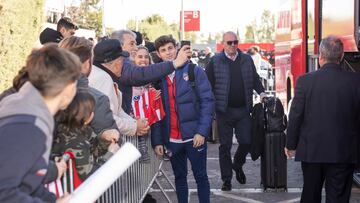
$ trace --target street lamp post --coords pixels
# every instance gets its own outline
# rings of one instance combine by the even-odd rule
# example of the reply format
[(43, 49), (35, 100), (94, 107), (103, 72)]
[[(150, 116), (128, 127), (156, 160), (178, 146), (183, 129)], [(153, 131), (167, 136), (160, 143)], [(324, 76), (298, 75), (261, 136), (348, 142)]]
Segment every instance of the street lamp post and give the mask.
[(102, 35), (105, 36), (106, 35), (105, 20), (105, 0), (102, 0)]
[(181, 0), (181, 40), (184, 40), (185, 38), (184, 23), (185, 25), (184, 20), (184, 11), (183, 4), (183, 0)]

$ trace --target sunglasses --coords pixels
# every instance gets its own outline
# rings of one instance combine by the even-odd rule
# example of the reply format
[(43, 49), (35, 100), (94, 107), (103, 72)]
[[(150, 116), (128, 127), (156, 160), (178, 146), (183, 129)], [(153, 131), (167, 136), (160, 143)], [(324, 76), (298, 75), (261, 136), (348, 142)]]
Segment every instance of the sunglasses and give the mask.
[(233, 40), (235, 41), (227, 41), (226, 44), (230, 46), (233, 45), (238, 45), (238, 40)]

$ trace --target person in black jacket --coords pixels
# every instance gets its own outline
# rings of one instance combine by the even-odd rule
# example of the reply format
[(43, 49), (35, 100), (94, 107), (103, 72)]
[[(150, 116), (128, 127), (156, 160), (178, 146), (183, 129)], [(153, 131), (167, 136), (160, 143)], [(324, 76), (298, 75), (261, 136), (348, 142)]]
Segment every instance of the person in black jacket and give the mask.
[[(232, 169), (236, 171), (236, 178), (240, 184), (246, 184), (246, 177), (243, 171), (242, 167), (246, 160), (246, 156), (249, 151), (251, 142), (251, 121), (250, 112), (252, 111), (253, 99), (253, 90), (260, 94), (261, 100), (265, 97), (264, 88), (260, 81), (253, 62), (250, 56), (241, 52), (237, 47), (238, 43), (237, 35), (233, 32), (226, 32), (223, 36), (223, 40), (224, 50), (218, 54), (212, 57), (210, 62), (205, 69), (213, 90), (216, 101), (216, 116), (219, 132), (219, 142), (220, 140), (219, 152), (221, 175), (223, 182), (222, 190), (227, 191), (231, 190)], [(232, 140), (234, 129), (237, 140), (239, 144), (232, 164), (231, 155)]]
[(74, 35), (76, 30), (78, 29), (78, 27), (71, 19), (67, 17), (64, 17), (60, 19), (57, 24), (57, 30), (55, 30), (51, 28), (46, 28), (40, 33), (39, 38), (41, 44), (43, 44), (51, 42), (58, 43), (64, 38), (69, 37)]
[(343, 49), (343, 44), (340, 39), (334, 36), (330, 36), (322, 40), (319, 48), (320, 52), (319, 64), (321, 68), (314, 72), (309, 73), (299, 77), (296, 84), (295, 93), (291, 107), (289, 117), (289, 123), (287, 131), (287, 140), (285, 152), (289, 159), (295, 155), (295, 161), (301, 161), (304, 182), (301, 202), (311, 203), (314, 202), (321, 202), (321, 194), (323, 185), (325, 180), (326, 202), (349, 202), (352, 184), (352, 176), (354, 169), (355, 163), (359, 162), (360, 157), (359, 152), (359, 146), (360, 134), (359, 130), (360, 104), (360, 74), (349, 72), (342, 70), (339, 64), (344, 55)]

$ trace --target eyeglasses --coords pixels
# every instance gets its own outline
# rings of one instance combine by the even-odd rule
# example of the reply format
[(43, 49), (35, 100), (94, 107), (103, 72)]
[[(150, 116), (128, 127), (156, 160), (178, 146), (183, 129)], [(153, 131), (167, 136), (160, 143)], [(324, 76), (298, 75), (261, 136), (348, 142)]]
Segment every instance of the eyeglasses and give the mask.
[(235, 41), (227, 41), (226, 44), (230, 46), (233, 45), (238, 45), (238, 40), (233, 40)]

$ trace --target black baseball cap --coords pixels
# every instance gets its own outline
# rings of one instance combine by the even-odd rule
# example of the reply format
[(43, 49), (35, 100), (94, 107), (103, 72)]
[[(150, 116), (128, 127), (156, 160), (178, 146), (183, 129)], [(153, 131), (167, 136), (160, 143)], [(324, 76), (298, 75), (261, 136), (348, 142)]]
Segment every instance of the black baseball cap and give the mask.
[(94, 49), (94, 62), (106, 63), (114, 60), (121, 56), (125, 57), (129, 57), (129, 53), (125, 51), (122, 50), (121, 46), (119, 41), (115, 39), (106, 39), (108, 40), (99, 41), (101, 42), (97, 43)]

